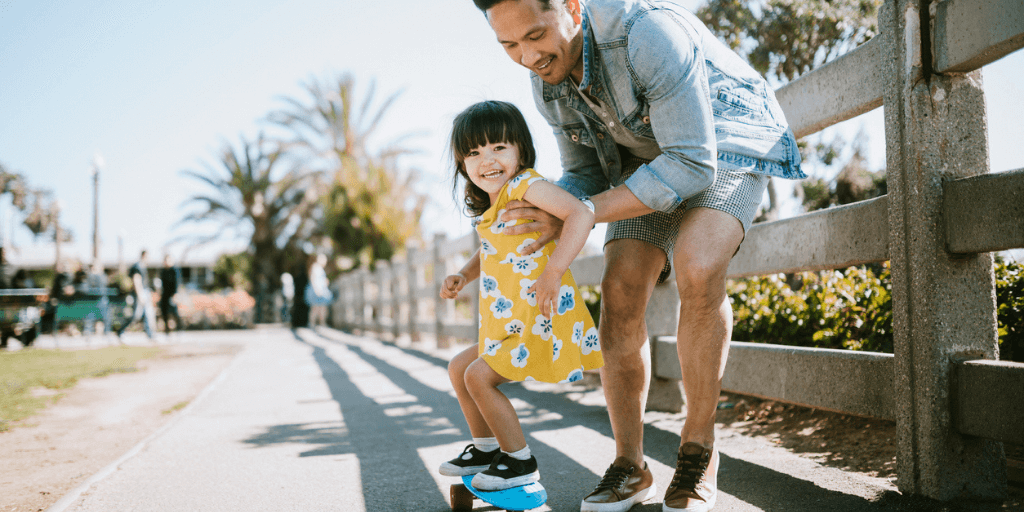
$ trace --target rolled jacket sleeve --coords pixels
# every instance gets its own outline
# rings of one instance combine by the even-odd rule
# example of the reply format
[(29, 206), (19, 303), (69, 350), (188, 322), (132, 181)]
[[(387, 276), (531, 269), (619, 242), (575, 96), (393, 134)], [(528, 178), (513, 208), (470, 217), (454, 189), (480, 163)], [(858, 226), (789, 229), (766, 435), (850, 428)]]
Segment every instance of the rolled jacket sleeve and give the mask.
[(628, 41), (629, 64), (649, 105), (651, 127), (662, 154), (649, 163), (642, 166), (625, 181), (625, 185), (644, 205), (659, 211), (671, 211), (683, 202), (711, 185), (715, 178), (717, 155), (714, 122), (708, 86), (707, 69), (702, 53), (693, 42), (689, 34), (671, 14), (656, 11), (646, 13), (632, 25)]

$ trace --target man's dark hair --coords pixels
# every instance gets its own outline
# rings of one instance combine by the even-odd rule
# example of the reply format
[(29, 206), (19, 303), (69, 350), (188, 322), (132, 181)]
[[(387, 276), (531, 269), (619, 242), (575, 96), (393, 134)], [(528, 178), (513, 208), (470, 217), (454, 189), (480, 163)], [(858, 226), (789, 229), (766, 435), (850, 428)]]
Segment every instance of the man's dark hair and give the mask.
[[(505, 1), (520, 1), (518, 0), (473, 0), (475, 5), (484, 13), (494, 6)], [(538, 0), (543, 10), (546, 11), (552, 9), (551, 0)]]
[(473, 149), (492, 143), (510, 143), (517, 147), (519, 154), (519, 171), (535, 166), (536, 154), (529, 128), (521, 112), (513, 104), (500, 101), (485, 101), (470, 106), (455, 118), (451, 135), (450, 150), (455, 169), (453, 180), (453, 195), (457, 195), (460, 178), (465, 180), (463, 204), (472, 216), (480, 216), (491, 207), (489, 194), (475, 185), (469, 177), (464, 164), (467, 154)]

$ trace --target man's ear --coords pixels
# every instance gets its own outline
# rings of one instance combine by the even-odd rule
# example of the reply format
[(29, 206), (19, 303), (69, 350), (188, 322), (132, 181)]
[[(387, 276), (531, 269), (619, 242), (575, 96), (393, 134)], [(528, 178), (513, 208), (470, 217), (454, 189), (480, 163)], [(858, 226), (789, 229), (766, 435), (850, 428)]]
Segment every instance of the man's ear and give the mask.
[(566, 5), (569, 11), (572, 16), (573, 20), (576, 24), (582, 24), (581, 8), (578, 0), (566, 0)]

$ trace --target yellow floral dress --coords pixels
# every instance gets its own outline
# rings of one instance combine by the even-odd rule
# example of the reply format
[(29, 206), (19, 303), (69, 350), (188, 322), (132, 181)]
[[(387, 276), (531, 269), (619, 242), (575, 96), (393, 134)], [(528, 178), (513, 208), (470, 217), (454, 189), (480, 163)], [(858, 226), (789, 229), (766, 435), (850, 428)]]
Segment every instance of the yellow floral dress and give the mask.
[(516, 222), (502, 223), (500, 218), (508, 201), (522, 199), (530, 185), (545, 179), (533, 169), (527, 169), (508, 181), (499, 193), (499, 199), (480, 217), (476, 228), (481, 238), (480, 311), (479, 353), (497, 373), (513, 381), (531, 380), (560, 383), (581, 380), (584, 371), (601, 367), (603, 363), (596, 327), (569, 270), (563, 275), (555, 313), (550, 320), (545, 319), (537, 306), (535, 293), (526, 293), (539, 277), (556, 245), (553, 240), (541, 250), (528, 255), (520, 255), (519, 250), (535, 241), (537, 234), (509, 235), (502, 234), (503, 228)]

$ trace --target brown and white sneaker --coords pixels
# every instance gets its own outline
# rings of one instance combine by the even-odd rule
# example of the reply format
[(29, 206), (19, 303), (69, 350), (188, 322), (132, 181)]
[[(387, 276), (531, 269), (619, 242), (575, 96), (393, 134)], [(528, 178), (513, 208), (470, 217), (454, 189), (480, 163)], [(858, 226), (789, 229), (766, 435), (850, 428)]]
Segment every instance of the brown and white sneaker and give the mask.
[(717, 495), (717, 471), (719, 464), (719, 457), (717, 449), (708, 449), (697, 443), (687, 442), (680, 448), (675, 472), (671, 483), (666, 493), (663, 504), (662, 512), (706, 512), (711, 510), (715, 503)]
[(656, 493), (656, 488), (651, 471), (645, 461), (642, 468), (626, 457), (617, 457), (610, 466), (601, 481), (592, 493), (585, 497), (581, 504), (581, 512), (625, 512), (635, 505), (653, 497)]

